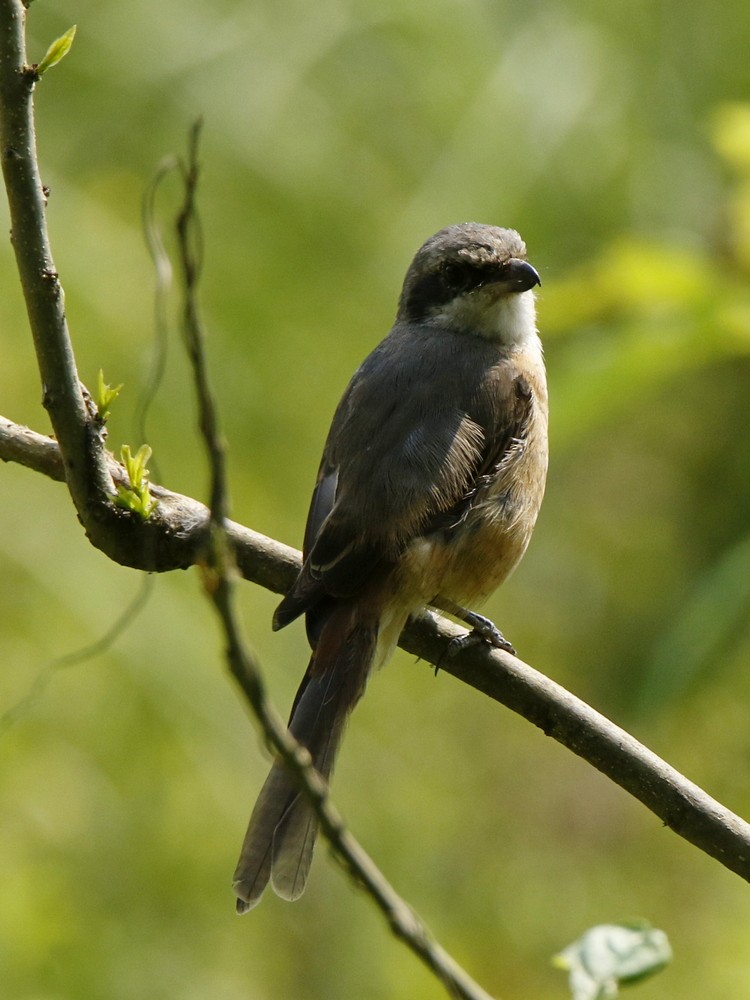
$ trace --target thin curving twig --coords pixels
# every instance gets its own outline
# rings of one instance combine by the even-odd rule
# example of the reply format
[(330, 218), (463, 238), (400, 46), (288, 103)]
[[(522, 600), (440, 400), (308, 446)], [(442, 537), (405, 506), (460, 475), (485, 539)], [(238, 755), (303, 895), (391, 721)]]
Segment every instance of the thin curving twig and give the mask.
[(225, 449), (219, 428), (218, 413), (208, 376), (204, 347), (205, 340), (197, 300), (201, 261), (195, 198), (199, 173), (197, 154), (200, 126), (199, 122), (191, 129), (188, 158), (183, 170), (185, 197), (177, 222), (179, 257), (184, 290), (183, 329), (193, 374), (199, 414), (199, 423), (211, 470), (210, 546), (207, 551), (207, 590), (219, 617), (227, 646), (227, 659), (231, 671), (243, 690), (268, 743), (293, 772), (302, 792), (312, 804), (323, 832), (335, 854), (358, 886), (364, 890), (384, 914), (395, 935), (407, 945), (443, 983), (450, 995), (463, 1000), (493, 1000), (434, 939), (422, 920), (399, 895), (345, 826), (339, 814), (329, 800), (327, 787), (311, 765), (309, 753), (298, 744), (268, 701), (258, 666), (242, 637), (234, 607), (233, 559), (225, 524), (229, 507)]

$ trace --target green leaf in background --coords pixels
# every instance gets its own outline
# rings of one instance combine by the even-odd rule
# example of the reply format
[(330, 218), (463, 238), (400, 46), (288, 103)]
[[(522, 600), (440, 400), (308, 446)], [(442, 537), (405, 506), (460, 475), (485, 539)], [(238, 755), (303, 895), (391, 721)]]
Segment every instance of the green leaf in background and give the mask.
[(740, 174), (750, 175), (750, 102), (724, 102), (717, 108), (713, 117), (712, 140), (717, 151), (727, 163)]
[(618, 995), (620, 985), (634, 983), (659, 971), (671, 960), (672, 954), (670, 945), (665, 933), (644, 923), (638, 926), (604, 924), (593, 927), (553, 958), (553, 965), (569, 972), (569, 984), (573, 1000), (608, 1000)]
[(40, 77), (49, 69), (61, 61), (67, 54), (72, 46), (76, 31), (76, 25), (74, 25), (61, 36), (54, 41), (49, 47), (44, 57), (38, 65), (36, 69), (37, 76)]
[(750, 102), (725, 102), (718, 107), (714, 115), (712, 137), (715, 149), (729, 167), (741, 178), (733, 196), (728, 221), (733, 247), (739, 260), (747, 270), (750, 265)]
[(750, 535), (726, 551), (699, 580), (684, 604), (683, 609), (665, 629), (645, 670), (640, 693), (641, 712), (658, 710), (681, 694), (691, 682), (727, 658), (726, 652), (746, 635), (746, 624), (750, 607)]

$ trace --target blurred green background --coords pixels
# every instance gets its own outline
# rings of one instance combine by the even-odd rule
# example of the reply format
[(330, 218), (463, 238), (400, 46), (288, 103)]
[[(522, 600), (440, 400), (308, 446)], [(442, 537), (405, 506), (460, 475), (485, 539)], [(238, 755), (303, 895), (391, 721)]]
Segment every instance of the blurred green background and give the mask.
[[(140, 228), (141, 196), (162, 156), (183, 150), (189, 123), (204, 115), (202, 210), (207, 255), (203, 297), (212, 367), (230, 451), (234, 517), (265, 533), (298, 545), (327, 423), (352, 370), (390, 326), (404, 269), (419, 243), (444, 224), (471, 219), (518, 227), (543, 278), (538, 307), (550, 378), (552, 463), (543, 513), (525, 563), (488, 608), (526, 659), (613, 718), (732, 809), (750, 816), (750, 289), (750, 4), (550, 2), (491, 0), (178, 2), (37, 0), (30, 9), (29, 57), (38, 61), (52, 39), (77, 22), (74, 50), (37, 88), (39, 145), (54, 249), (83, 380), (126, 383), (110, 422), (110, 444), (139, 446), (136, 414), (153, 356), (153, 276)], [(320, 849), (306, 896), (293, 907), (272, 896), (242, 921), (234, 916), (230, 880), (252, 802), (268, 759), (223, 666), (219, 636), (194, 571), (155, 579), (146, 607), (108, 651), (80, 664), (48, 665), (105, 635), (142, 587), (140, 574), (113, 565), (87, 544), (63, 488), (17, 466), (1, 468), (0, 711), (9, 711), (45, 676), (25, 712), (3, 717), (0, 739), (0, 993), (9, 999), (416, 1000), (444, 995)], [(335, 798), (356, 834), (450, 950), (493, 995), (531, 1000), (567, 995), (549, 957), (591, 924), (642, 916), (669, 932), (676, 962), (636, 991), (642, 998), (738, 997), (750, 994), (750, 888), (667, 830), (642, 806), (510, 712), (399, 652), (355, 712), (336, 778)], [(147, 420), (160, 480), (174, 489), (205, 497), (206, 473), (184, 358), (173, 335), (161, 390)], [(10, 245), (0, 243), (0, 412), (48, 431)], [(243, 584), (240, 595), (244, 624), (284, 713), (307, 660), (302, 627), (271, 635), (272, 595)], [(164, 225), (175, 212), (177, 189), (171, 182), (158, 202)]]

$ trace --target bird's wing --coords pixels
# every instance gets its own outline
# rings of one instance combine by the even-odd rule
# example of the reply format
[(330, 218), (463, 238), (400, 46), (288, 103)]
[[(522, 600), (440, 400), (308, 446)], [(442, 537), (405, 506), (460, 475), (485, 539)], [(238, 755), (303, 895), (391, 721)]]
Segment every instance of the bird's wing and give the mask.
[(435, 512), (422, 532), (426, 535), (436, 532), (450, 533), (461, 525), (475, 506), (482, 501), (483, 496), (506, 471), (521, 454), (524, 448), (534, 408), (534, 392), (528, 381), (518, 374), (512, 381), (512, 393), (502, 419), (489, 420), (485, 425), (486, 437), (480, 461), (472, 472), (468, 488), (450, 508)]

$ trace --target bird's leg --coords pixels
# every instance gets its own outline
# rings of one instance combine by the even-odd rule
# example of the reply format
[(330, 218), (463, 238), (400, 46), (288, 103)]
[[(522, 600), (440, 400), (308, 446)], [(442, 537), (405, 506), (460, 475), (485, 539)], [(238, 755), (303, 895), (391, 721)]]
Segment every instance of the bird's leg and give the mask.
[(463, 607), (439, 595), (431, 603), (433, 607), (446, 612), (470, 626), (471, 631), (464, 636), (460, 636), (452, 640), (447, 650), (447, 655), (452, 655), (456, 650), (483, 640), (494, 647), (515, 655), (517, 651), (490, 619)]

